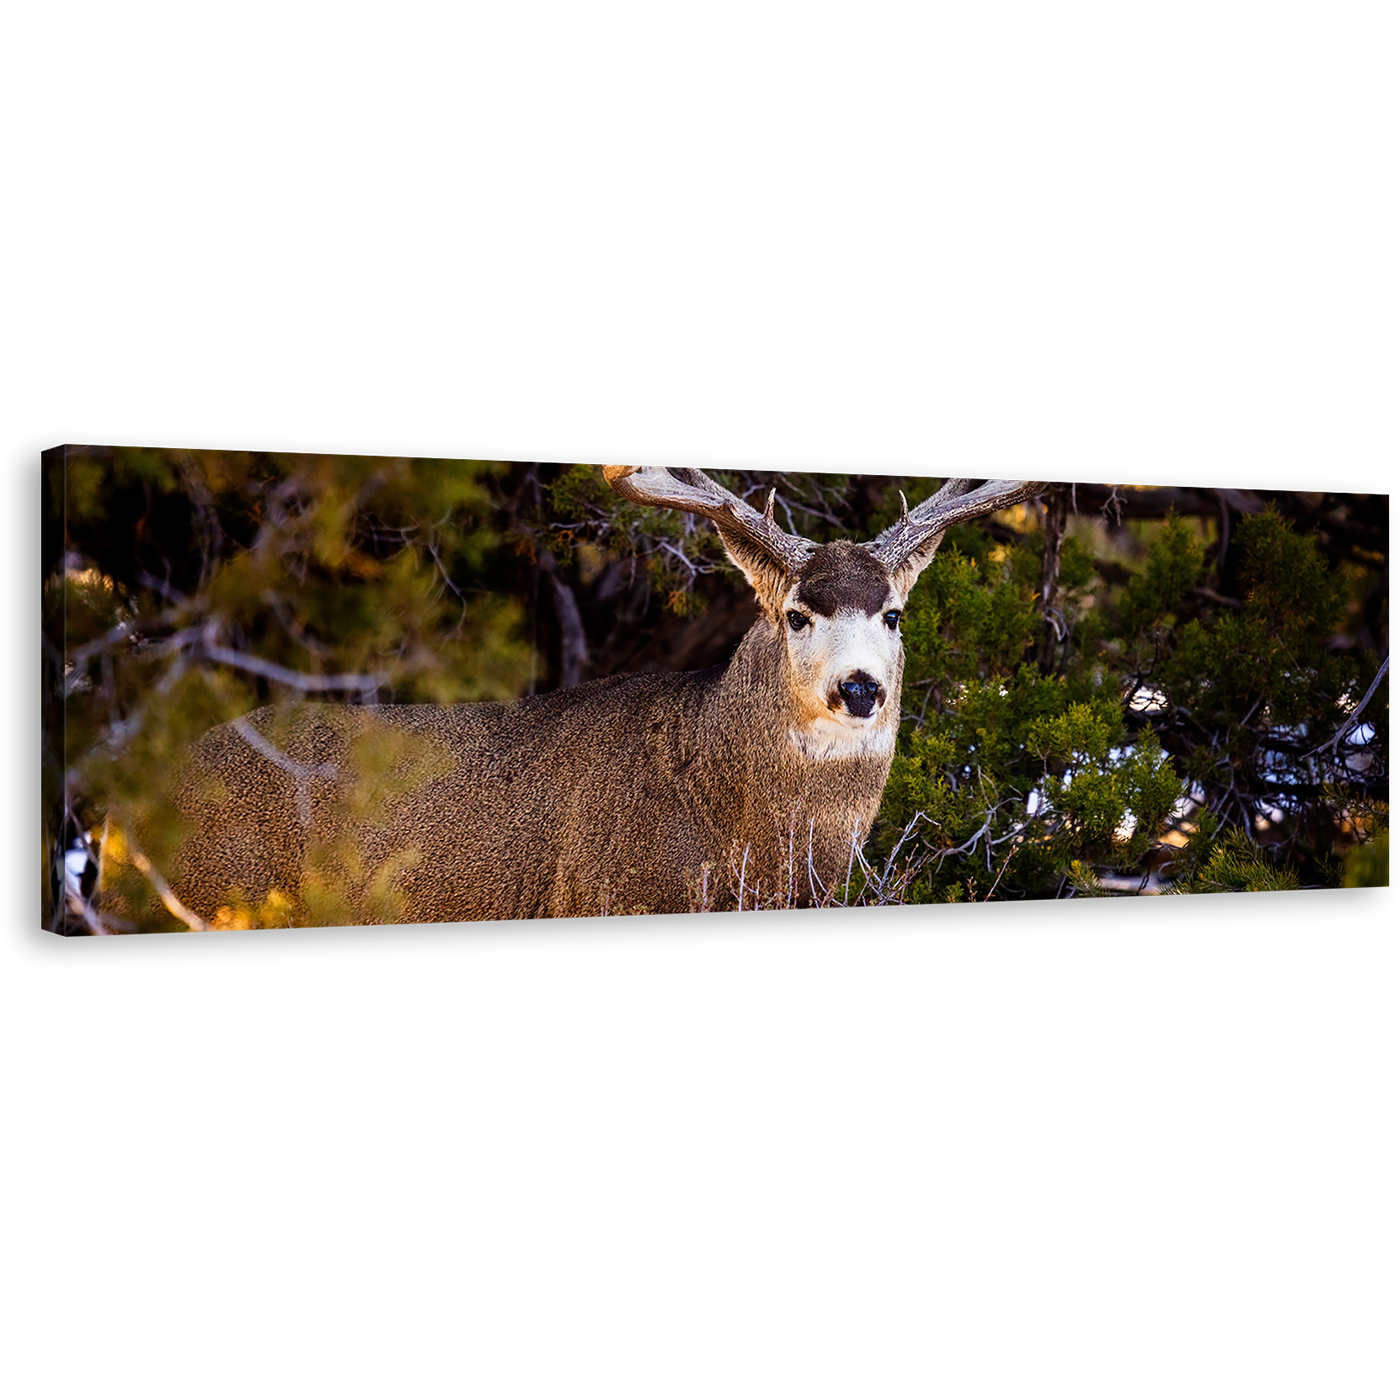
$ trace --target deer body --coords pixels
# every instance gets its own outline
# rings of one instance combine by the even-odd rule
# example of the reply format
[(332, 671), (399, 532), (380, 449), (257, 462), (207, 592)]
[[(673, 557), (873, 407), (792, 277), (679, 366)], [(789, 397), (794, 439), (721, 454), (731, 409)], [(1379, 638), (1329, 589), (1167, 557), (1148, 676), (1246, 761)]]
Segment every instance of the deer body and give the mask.
[(184, 907), (210, 922), (231, 897), (259, 904), (275, 889), (293, 898), (318, 879), (393, 920), (499, 919), (736, 907), (785, 891), (784, 903), (812, 904), (840, 885), (877, 812), (895, 749), (904, 659), (897, 624), (909, 591), (953, 519), (968, 519), (1035, 493), (1038, 483), (952, 482), (868, 546), (845, 541), (819, 546), (777, 530), (771, 509), (761, 515), (696, 471), (611, 466), (604, 471), (619, 495), (688, 510), (710, 517), (758, 597), (762, 613), (728, 664), (703, 672), (618, 676), (508, 705), (311, 706), (260, 711), (206, 734), (176, 782), (189, 833), (171, 878)]

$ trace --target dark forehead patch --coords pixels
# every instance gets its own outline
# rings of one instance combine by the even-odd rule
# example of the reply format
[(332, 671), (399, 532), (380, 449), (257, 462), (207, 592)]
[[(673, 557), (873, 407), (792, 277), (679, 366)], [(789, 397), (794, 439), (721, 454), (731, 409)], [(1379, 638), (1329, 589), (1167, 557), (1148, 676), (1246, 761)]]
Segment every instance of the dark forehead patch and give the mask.
[(884, 566), (865, 548), (846, 540), (820, 546), (800, 571), (797, 601), (823, 616), (831, 617), (841, 608), (859, 609), (871, 617), (883, 608), (890, 592), (890, 577)]

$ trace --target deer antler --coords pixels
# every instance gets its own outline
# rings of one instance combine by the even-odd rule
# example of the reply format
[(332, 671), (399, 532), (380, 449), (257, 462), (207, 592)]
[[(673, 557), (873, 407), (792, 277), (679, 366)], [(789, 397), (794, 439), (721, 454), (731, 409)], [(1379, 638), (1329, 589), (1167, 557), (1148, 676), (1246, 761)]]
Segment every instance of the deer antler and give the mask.
[(948, 479), (934, 495), (911, 511), (905, 501), (902, 519), (885, 530), (867, 546), (892, 574), (921, 548), (953, 524), (980, 517), (1026, 500), (1043, 492), (1049, 483), (999, 480), (987, 481), (973, 489), (971, 479)]
[(770, 490), (765, 511), (761, 513), (697, 469), (647, 466), (604, 465), (602, 469), (606, 480), (619, 495), (637, 504), (679, 509), (711, 519), (723, 532), (735, 534), (739, 540), (759, 549), (788, 573), (800, 568), (816, 547), (809, 540), (786, 533), (774, 521), (775, 492)]

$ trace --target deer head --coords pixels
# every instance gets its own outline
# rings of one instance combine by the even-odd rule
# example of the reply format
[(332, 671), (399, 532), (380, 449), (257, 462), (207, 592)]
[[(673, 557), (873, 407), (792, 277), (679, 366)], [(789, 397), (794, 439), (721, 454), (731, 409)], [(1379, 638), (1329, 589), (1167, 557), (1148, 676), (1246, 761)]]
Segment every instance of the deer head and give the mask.
[(784, 531), (775, 524), (773, 491), (762, 513), (695, 469), (605, 465), (604, 476), (618, 494), (638, 504), (682, 509), (713, 521), (730, 559), (742, 570), (758, 598), (765, 624), (780, 640), (796, 722), (795, 733), (808, 751), (836, 752), (864, 742), (874, 728), (891, 729), (897, 725), (902, 656), (899, 624), (911, 588), (936, 551), (948, 526), (1016, 504), (1044, 490), (1038, 482), (948, 480), (932, 498), (911, 511), (905, 502), (902, 518), (870, 542), (839, 541), (821, 545)]

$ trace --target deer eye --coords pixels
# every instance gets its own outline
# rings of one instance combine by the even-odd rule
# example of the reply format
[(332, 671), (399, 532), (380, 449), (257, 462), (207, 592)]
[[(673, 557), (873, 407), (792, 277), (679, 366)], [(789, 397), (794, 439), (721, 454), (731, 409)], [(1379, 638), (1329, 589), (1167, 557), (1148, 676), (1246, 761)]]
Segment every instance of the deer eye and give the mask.
[(810, 620), (806, 615), (796, 611), (788, 611), (786, 615), (788, 623), (791, 629), (796, 632), (801, 630), (809, 624)]
[(902, 614), (899, 610), (889, 610), (884, 615), (883, 620), (886, 626), (892, 630), (896, 629), (901, 618)]

